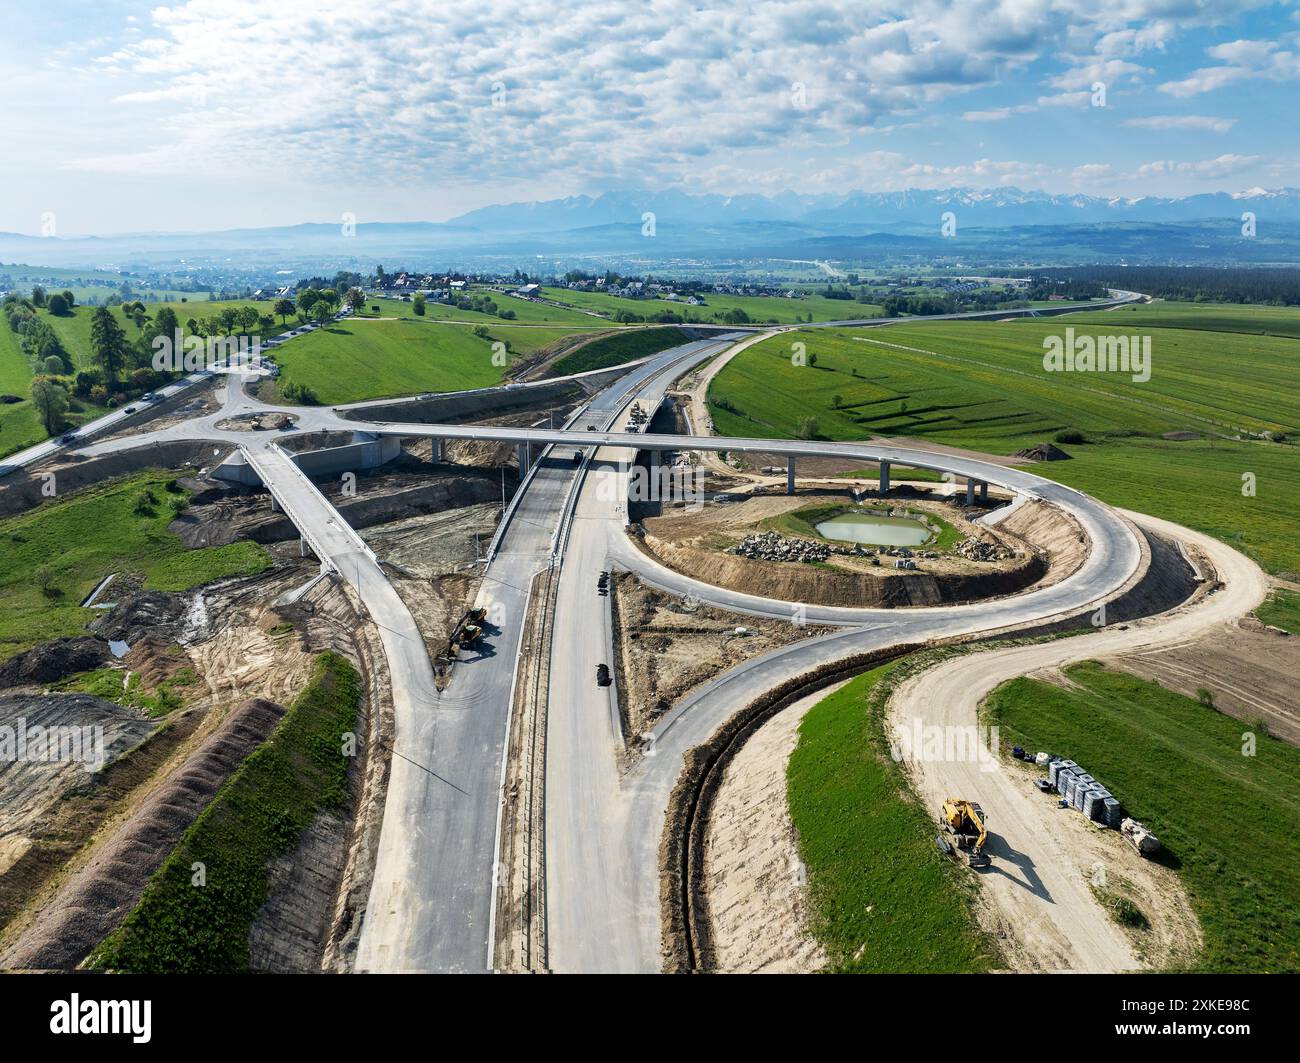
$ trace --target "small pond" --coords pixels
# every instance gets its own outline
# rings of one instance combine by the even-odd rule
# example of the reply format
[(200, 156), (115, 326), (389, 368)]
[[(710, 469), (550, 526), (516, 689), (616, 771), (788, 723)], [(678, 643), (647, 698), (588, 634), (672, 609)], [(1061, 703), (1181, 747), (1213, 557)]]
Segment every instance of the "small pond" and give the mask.
[(930, 530), (920, 521), (909, 517), (897, 517), (868, 512), (847, 512), (821, 522), (815, 525), (816, 531), (826, 539), (876, 546), (896, 547), (903, 546), (912, 547), (924, 544), (931, 536)]

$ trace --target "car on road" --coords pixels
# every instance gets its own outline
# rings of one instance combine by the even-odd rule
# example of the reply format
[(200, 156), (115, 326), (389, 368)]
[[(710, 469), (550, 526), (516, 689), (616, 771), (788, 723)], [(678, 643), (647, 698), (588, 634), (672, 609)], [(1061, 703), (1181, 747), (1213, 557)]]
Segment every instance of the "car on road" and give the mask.
[(602, 663), (597, 665), (596, 672), (596, 679), (598, 686), (607, 687), (611, 684), (612, 680), (608, 664)]
[(77, 437), (76, 433), (72, 432), (69, 432), (58, 438), (57, 443), (65, 445), (70, 444), (76, 441)]
[(126, 414), (131, 414), (137, 412), (137, 408), (133, 405), (124, 408), (123, 413)]

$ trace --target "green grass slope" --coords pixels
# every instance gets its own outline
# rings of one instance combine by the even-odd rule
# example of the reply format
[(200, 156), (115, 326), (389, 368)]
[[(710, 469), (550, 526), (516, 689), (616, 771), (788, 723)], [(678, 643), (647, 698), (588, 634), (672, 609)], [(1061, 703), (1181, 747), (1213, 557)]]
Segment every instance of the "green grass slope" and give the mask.
[[(148, 589), (181, 591), (224, 577), (259, 572), (272, 565), (270, 557), (261, 546), (248, 541), (190, 551), (167, 527), (189, 496), (166, 474), (157, 470), (138, 474), (62, 499), (56, 499), (24, 514), (0, 521), (0, 659), (51, 638), (81, 634), (97, 612), (79, 605), (105, 576), (115, 572), (141, 573)], [(42, 589), (36, 576), (43, 570), (48, 574), (48, 590)]]
[(830, 970), (862, 973), (983, 971), (996, 966), (996, 955), (976, 926), (970, 905), (971, 883), (961, 867), (939, 852), (933, 840), (936, 831), (932, 817), (917, 803), (889, 752), (881, 722), (883, 682), (898, 665), (889, 664), (861, 675), (814, 706), (803, 719), (787, 771), (789, 807), (809, 881), (813, 932), (827, 951)]

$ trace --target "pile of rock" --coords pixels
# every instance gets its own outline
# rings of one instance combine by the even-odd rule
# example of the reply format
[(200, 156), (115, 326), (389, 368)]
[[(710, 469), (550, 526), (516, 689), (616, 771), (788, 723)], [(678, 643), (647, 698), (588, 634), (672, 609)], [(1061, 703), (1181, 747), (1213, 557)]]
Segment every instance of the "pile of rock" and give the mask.
[(810, 562), (825, 561), (833, 551), (829, 544), (800, 539), (786, 538), (774, 532), (750, 534), (728, 552), (750, 559), (778, 562)]
[(994, 561), (1003, 560), (1010, 556), (1009, 552), (1002, 546), (976, 537), (969, 537), (958, 543), (954, 548), (954, 552), (964, 558), (974, 561)]

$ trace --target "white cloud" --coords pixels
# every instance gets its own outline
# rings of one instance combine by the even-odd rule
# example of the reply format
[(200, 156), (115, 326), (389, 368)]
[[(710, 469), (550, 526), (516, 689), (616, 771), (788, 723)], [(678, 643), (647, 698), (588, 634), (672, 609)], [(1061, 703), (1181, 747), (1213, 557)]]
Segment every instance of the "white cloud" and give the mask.
[[(549, 178), (560, 184), (671, 183), (721, 153), (769, 150), (817, 151), (867, 132), (914, 124), (953, 96), (1012, 80), (1037, 62), (1057, 65), (1046, 81), (1057, 93), (962, 115), (969, 122), (990, 122), (1043, 107), (1083, 105), (1093, 81), (1138, 80), (1149, 72), (1130, 57), (1163, 47), (1175, 30), (1215, 16), (1209, 0), (928, 0), (761, 0), (742, 6), (689, 0), (605, 0), (601, 4), (493, 6), (415, 0), (379, 3), (363, 11), (341, 0), (179, 0), (150, 12), (151, 28), (102, 53), (92, 69), (121, 86), (106, 94), (120, 108), (136, 108), (166, 150), (90, 148), (70, 165), (85, 170), (124, 170), (146, 164), (152, 173), (195, 173), (237, 161), (239, 167), (317, 176), (370, 174), (391, 183), (435, 176), (453, 183)], [(1066, 41), (1061, 60), (1044, 53), (1044, 42)]]
[(1222, 134), (1228, 132), (1235, 123), (1237, 119), (1197, 115), (1154, 115), (1128, 119), (1122, 123), (1128, 127), (1158, 130), (1183, 130), (1206, 131)]
[(1161, 92), (1177, 97), (1184, 98), (1214, 91), (1236, 82), (1251, 79), (1266, 79), (1278, 82), (1290, 81), (1300, 78), (1300, 52), (1282, 50), (1276, 41), (1238, 40), (1213, 46), (1205, 50), (1210, 58), (1220, 60), (1222, 65), (1199, 68), (1181, 80), (1165, 82), (1159, 86)]
[(1224, 154), (1213, 159), (1177, 162), (1170, 160), (1159, 160), (1144, 164), (1137, 169), (1137, 176), (1144, 177), (1171, 175), (1193, 176), (1199, 178), (1222, 178), (1242, 171), (1259, 162), (1262, 158), (1257, 155)]

